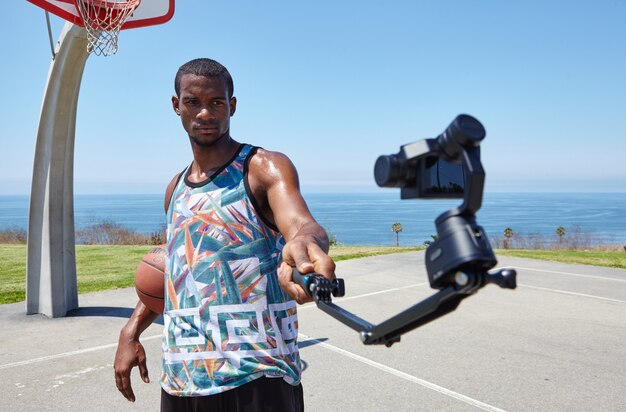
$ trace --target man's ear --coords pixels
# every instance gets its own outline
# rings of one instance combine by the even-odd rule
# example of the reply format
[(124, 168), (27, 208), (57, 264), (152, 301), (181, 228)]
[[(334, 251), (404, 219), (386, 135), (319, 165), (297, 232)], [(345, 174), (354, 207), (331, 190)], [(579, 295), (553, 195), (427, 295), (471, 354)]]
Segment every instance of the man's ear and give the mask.
[(180, 115), (179, 103), (179, 99), (178, 96), (174, 95), (173, 97), (172, 95), (172, 105), (174, 110), (177, 115)]
[(237, 101), (236, 97), (232, 96), (229, 103), (230, 107), (230, 115), (231, 117), (235, 114)]

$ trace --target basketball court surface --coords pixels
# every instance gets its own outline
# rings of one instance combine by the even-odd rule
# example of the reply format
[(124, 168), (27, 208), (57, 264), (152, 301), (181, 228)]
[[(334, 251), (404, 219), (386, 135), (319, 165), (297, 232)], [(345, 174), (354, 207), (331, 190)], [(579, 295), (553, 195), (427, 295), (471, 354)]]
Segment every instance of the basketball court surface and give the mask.
[[(543, 410), (578, 411), (624, 411), (626, 407), (626, 270), (508, 258), (500, 258), (500, 267), (510, 265), (518, 270), (518, 288), (512, 292), (490, 285), (464, 301), (455, 312), (409, 333), (392, 347), (362, 345), (357, 334), (310, 304), (299, 307), (301, 354), (304, 368), (303, 379), (306, 409), (310, 411), (501, 411), (534, 411)], [(163, 326), (155, 324), (144, 332), (142, 340), (147, 352), (151, 383), (143, 384), (134, 369), (133, 384), (137, 401), (132, 405), (115, 388), (113, 364), (119, 330), (125, 323), (137, 300), (134, 288), (79, 295), (80, 307), (65, 318), (48, 319), (40, 315), (24, 316), (24, 303), (3, 305), (0, 314), (0, 383), (3, 388), (2, 409), (9, 411), (156, 411), (159, 406), (160, 337)], [(372, 322), (379, 322), (433, 293), (428, 284), (423, 262), (423, 251), (338, 262), (337, 274), (346, 280), (346, 296), (334, 302)]]

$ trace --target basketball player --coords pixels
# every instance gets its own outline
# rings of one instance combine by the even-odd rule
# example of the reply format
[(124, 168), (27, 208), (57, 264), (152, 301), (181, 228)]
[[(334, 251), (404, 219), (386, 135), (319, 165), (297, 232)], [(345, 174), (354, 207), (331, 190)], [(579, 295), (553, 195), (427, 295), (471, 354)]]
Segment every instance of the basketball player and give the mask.
[[(297, 345), (297, 324), (296, 304), (311, 300), (292, 278), (292, 266), (302, 273), (316, 272), (333, 279), (335, 264), (328, 255), (328, 239), (324, 230), (312, 217), (300, 192), (297, 173), (293, 165), (285, 155), (235, 141), (230, 135), (230, 118), (235, 114), (237, 101), (233, 94), (233, 82), (227, 69), (211, 59), (195, 59), (181, 66), (175, 80), (176, 95), (172, 97), (173, 108), (189, 137), (193, 155), (192, 163), (171, 181), (166, 191), (165, 206), (167, 217), (167, 249), (161, 396), (161, 411), (303, 411), (300, 361)], [(145, 353), (138, 336), (159, 316), (139, 302), (128, 322), (121, 331), (114, 366), (117, 387), (130, 402), (135, 400), (130, 380), (131, 369), (137, 365), (143, 382), (149, 382)]]

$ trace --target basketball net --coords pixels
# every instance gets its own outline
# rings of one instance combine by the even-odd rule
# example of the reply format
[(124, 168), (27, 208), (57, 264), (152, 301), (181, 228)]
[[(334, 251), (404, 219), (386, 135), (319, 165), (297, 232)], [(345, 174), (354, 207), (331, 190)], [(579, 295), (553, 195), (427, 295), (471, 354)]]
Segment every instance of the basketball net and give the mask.
[(75, 0), (76, 6), (83, 20), (84, 26), (88, 33), (89, 51), (98, 55), (108, 56), (116, 53), (118, 40), (119, 32), (126, 20), (130, 17), (141, 2), (141, 0)]

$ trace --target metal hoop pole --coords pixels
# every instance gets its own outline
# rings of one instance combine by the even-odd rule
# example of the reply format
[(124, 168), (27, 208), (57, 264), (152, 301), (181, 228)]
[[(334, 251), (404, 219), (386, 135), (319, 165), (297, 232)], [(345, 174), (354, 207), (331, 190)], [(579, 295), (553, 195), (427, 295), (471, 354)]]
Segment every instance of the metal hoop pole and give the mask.
[(35, 151), (28, 230), (26, 300), (27, 314), (39, 313), (52, 317), (66, 316), (67, 312), (78, 307), (78, 300), (76, 276), (73, 198), (73, 168), (76, 113), (80, 86), (85, 65), (89, 54), (87, 50), (88, 39), (85, 29), (68, 22), (64, 27), (57, 44), (56, 52), (51, 64), (43, 101)]

